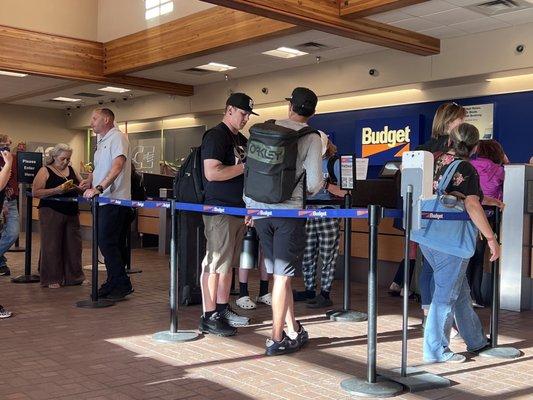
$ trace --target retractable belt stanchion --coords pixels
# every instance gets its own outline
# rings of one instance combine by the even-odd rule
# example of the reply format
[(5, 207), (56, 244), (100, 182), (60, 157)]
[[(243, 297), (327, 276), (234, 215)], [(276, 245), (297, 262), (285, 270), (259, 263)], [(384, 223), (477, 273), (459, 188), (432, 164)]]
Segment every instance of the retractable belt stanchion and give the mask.
[(92, 285), (91, 296), (89, 300), (84, 300), (76, 302), (76, 306), (80, 308), (99, 308), (108, 307), (114, 305), (114, 301), (106, 299), (99, 299), (98, 296), (98, 214), (99, 208), (97, 195), (92, 200), (91, 206), (92, 212)]
[[(351, 218), (344, 218), (344, 282), (343, 305), (343, 310), (334, 310), (326, 312), (326, 317), (327, 317), (334, 321), (344, 321), (359, 322), (367, 320), (367, 314), (357, 311), (351, 310), (351, 235)], [(352, 196), (349, 190), (344, 197), (344, 209), (350, 209), (352, 205)]]
[(341, 381), (341, 387), (346, 391), (352, 395), (371, 397), (391, 397), (396, 395), (403, 391), (403, 386), (382, 376), (378, 376), (376, 372), (376, 355), (377, 333), (377, 265), (378, 243), (378, 228), (382, 210), (381, 206), (373, 205), (368, 205), (369, 217), (369, 261), (368, 284), (368, 314), (367, 371), (367, 379), (355, 377)]
[(181, 212), (176, 212), (176, 202), (173, 198), (170, 202), (171, 224), (170, 258), (170, 330), (156, 333), (152, 336), (154, 340), (160, 342), (168, 343), (190, 341), (196, 339), (200, 335), (195, 331), (178, 331), (178, 318), (177, 314), (178, 304), (178, 273), (177, 250), (177, 241), (179, 236), (178, 229), (178, 220), (180, 217)]
[(12, 279), (12, 283), (36, 283), (40, 281), (40, 277), (37, 275), (32, 275), (31, 270), (32, 241), (32, 207), (33, 209), (32, 200), (33, 198), (30, 192), (26, 191), (25, 190), (26, 204), (25, 239), (26, 243), (25, 254), (25, 266), (24, 275), (21, 275)]
[(410, 283), (409, 280), (409, 252), (412, 224), (413, 202), (413, 186), (408, 184), (404, 199), (404, 226), (405, 230), (404, 243), (404, 275), (403, 296), (402, 343), (402, 348), (401, 365), (400, 369), (394, 369), (390, 373), (384, 373), (389, 379), (402, 385), (410, 392), (416, 392), (433, 389), (449, 387), (451, 383), (448, 379), (427, 372), (419, 369), (407, 367), (408, 341), (408, 316), (409, 308), (408, 304)]
[[(498, 343), (499, 316), (500, 300), (500, 268), (499, 259), (491, 263), (492, 281), (492, 301), (491, 310), (490, 333), (490, 348), (479, 352), (480, 356), (497, 358), (510, 359), (518, 358), (522, 355), (521, 351), (512, 347), (497, 347)], [(496, 206), (494, 215), (495, 219), (495, 225), (494, 230), (497, 234), (498, 240), (500, 230), (501, 214), (500, 210)]]

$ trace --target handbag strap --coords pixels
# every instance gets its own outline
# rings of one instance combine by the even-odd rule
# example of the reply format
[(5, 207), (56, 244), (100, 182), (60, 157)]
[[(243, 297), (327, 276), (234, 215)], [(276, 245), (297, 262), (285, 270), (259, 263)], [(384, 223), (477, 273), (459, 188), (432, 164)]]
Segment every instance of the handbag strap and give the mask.
[(437, 190), (437, 194), (441, 195), (443, 194), (450, 183), (459, 165), (462, 161), (463, 160), (454, 160), (448, 167), (444, 173), (438, 185)]

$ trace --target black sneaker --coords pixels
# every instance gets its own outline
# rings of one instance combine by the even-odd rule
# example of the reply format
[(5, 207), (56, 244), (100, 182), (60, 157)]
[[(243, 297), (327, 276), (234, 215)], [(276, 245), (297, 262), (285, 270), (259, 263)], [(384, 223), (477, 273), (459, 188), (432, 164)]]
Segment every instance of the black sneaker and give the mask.
[(104, 298), (111, 293), (112, 289), (112, 287), (109, 282), (106, 281), (105, 283), (101, 285), (101, 286), (98, 290), (98, 297), (100, 298)]
[(270, 338), (266, 340), (266, 344), (265, 353), (268, 356), (274, 356), (288, 354), (298, 351), (300, 349), (300, 345), (296, 339), (291, 339), (284, 331), (281, 341), (278, 342), (271, 339)]
[(200, 317), (199, 331), (202, 333), (208, 333), (224, 337), (236, 335), (237, 329), (229, 325), (221, 316), (219, 312), (214, 312), (208, 319), (204, 316)]
[(250, 318), (245, 316), (240, 316), (228, 305), (224, 311), (220, 311), (219, 313), (221, 317), (226, 323), (232, 327), (239, 327), (248, 326), (250, 322)]
[(111, 300), (118, 301), (125, 299), (126, 296), (134, 292), (133, 288), (129, 287), (116, 287), (110, 291), (106, 296), (102, 296), (102, 298)]
[(293, 290), (293, 300), (297, 302), (300, 301), (306, 301), (314, 298), (316, 294), (317, 293), (313, 290), (309, 290), (299, 291)]
[(320, 308), (329, 307), (333, 305), (333, 303), (330, 298), (325, 298), (322, 294), (318, 294), (315, 298), (312, 299), (307, 302), (307, 307), (310, 308)]
[(308, 333), (301, 324), (301, 323), (298, 322), (299, 327), (298, 331), (291, 334), (288, 334), (289, 338), (297, 341), (299, 345), (300, 348), (305, 346), (308, 343), (309, 339), (309, 335)]
[(0, 269), (0, 276), (10, 276), (10, 269), (6, 266), (1, 266)]

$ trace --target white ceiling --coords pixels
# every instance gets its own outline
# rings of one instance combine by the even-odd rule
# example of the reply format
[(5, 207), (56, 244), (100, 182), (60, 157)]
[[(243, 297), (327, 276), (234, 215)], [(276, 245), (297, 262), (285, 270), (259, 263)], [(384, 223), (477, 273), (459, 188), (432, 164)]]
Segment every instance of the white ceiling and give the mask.
[[(318, 55), (323, 62), (384, 50), (380, 47), (318, 31), (312, 30), (247, 46), (219, 52), (189, 60), (170, 64), (133, 73), (134, 76), (193, 85), (201, 85), (224, 80), (224, 73), (212, 73), (199, 76), (181, 71), (213, 61), (232, 65), (238, 68), (227, 72), (230, 79), (237, 78), (314, 64)], [(443, 39), (505, 28), (533, 22), (533, 7), (489, 17), (464, 7), (483, 2), (483, 0), (432, 0), (427, 2), (372, 16), (371, 19)], [(46, 101), (54, 97), (61, 96), (71, 97), (80, 92), (104, 93), (97, 90), (101, 85), (89, 85), (81, 83), (77, 87), (65, 86), (70, 82), (63, 80), (38, 77), (13, 78), (0, 76), (0, 102), (62, 109), (79, 105), (93, 105), (101, 101), (107, 102), (111, 100), (122, 101), (122, 95), (106, 94), (101, 97), (84, 99), (82, 103), (68, 105)], [(280, 59), (260, 54), (281, 46), (294, 47), (307, 42), (316, 42), (333, 48), (291, 59)], [(131, 94), (137, 98), (151, 93), (148, 91), (135, 91)], [(14, 99), (17, 95), (25, 98)], [(533, 0), (525, 0), (532, 4)], [(43, 93), (43, 89), (50, 92)]]

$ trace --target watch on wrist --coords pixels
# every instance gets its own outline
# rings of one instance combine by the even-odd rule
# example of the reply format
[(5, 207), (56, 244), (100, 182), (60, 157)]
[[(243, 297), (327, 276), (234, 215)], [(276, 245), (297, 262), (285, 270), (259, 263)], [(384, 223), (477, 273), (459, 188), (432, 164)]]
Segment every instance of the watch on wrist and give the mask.
[(101, 185), (97, 185), (96, 187), (95, 185), (95, 189), (99, 191), (101, 195), (104, 191), (104, 189)]

